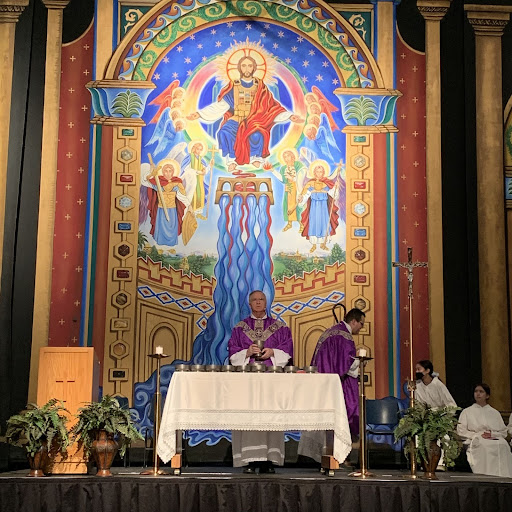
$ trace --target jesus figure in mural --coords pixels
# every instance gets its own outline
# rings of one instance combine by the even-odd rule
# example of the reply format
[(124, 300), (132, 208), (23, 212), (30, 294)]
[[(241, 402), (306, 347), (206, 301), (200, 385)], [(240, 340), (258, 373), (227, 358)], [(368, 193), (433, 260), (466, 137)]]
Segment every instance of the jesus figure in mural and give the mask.
[(220, 91), (217, 101), (187, 116), (190, 121), (200, 119), (206, 123), (212, 123), (222, 118), (221, 124), (217, 134), (217, 138), (220, 150), (226, 160), (227, 170), (231, 172), (235, 171), (238, 165), (251, 164), (258, 168), (262, 165), (263, 160), (270, 155), (269, 148), (271, 129), (275, 124), (288, 122), (301, 123), (305, 121), (301, 117), (286, 110), (275, 98), (263, 81), (255, 76), (258, 69), (257, 61), (247, 53), (239, 59), (236, 66), (239, 76), (239, 80), (232, 80)]

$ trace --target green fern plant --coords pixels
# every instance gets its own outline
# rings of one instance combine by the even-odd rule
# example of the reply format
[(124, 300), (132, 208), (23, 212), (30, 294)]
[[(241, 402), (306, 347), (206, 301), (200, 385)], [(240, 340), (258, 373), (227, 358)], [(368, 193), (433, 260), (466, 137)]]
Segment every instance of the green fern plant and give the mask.
[(32, 403), (28, 404), (26, 409), (17, 414), (10, 417), (7, 421), (7, 428), (5, 436), (7, 443), (17, 446), (24, 447), (30, 457), (34, 457), (41, 447), (46, 445), (49, 451), (58, 452), (65, 452), (70, 443), (68, 432), (66, 428), (67, 417), (61, 413), (69, 412), (64, 406), (62, 402), (56, 399), (51, 399), (47, 403), (40, 407)]
[[(424, 460), (428, 460), (428, 454), (431, 442), (438, 442), (444, 452), (444, 462), (446, 466), (453, 466), (455, 460), (460, 453), (462, 445), (456, 434), (456, 430), (458, 421), (455, 413), (459, 408), (451, 406), (440, 408), (433, 408), (421, 403), (416, 403), (414, 407), (407, 410), (394, 431), (395, 442), (401, 439), (407, 440), (404, 451), (407, 457), (410, 453), (411, 447), (415, 446), (416, 453)], [(416, 437), (417, 442), (412, 443)]]
[(76, 415), (78, 419), (77, 423), (71, 428), (70, 433), (84, 450), (85, 455), (90, 455), (91, 451), (92, 443), (96, 438), (96, 433), (100, 430), (104, 430), (109, 433), (118, 438), (119, 452), (123, 457), (126, 449), (134, 440), (143, 439), (142, 435), (138, 432), (132, 419), (129, 409), (123, 409), (114, 397), (107, 395), (99, 402), (90, 402), (79, 409)]
[(362, 97), (357, 98), (353, 98), (347, 103), (347, 107), (345, 111), (345, 119), (355, 119), (359, 126), (364, 126), (367, 120), (372, 119), (377, 120), (378, 112), (375, 102), (371, 99)]
[(113, 113), (119, 114), (124, 117), (129, 118), (133, 116), (138, 116), (143, 107), (142, 101), (139, 95), (129, 90), (123, 91), (117, 94), (112, 104), (113, 110), (112, 108)]

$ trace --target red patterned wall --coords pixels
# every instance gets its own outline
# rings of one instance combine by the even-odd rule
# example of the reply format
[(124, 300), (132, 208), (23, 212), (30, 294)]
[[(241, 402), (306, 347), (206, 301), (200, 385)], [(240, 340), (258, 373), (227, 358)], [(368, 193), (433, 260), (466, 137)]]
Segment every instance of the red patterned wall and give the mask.
[(88, 186), (89, 151), (91, 104), (90, 95), (84, 85), (92, 79), (94, 33), (92, 24), (84, 35), (76, 41), (63, 46), (60, 103), (57, 187), (56, 196), (56, 211), (54, 235), (52, 285), (50, 316), (49, 346), (78, 346), (79, 340), (84, 252), (84, 243)]
[[(407, 247), (413, 247), (413, 261), (427, 261), (427, 209), (426, 186), (426, 159), (425, 60), (425, 55), (410, 48), (398, 36), (396, 64), (397, 87), (404, 95), (397, 101), (397, 126), (399, 130), (397, 137), (397, 198), (399, 237), (399, 261), (407, 261)], [(413, 325), (414, 357), (415, 361), (429, 357), (428, 279), (428, 273), (426, 268), (419, 268), (414, 271), (413, 290)], [(406, 273), (402, 268), (400, 272), (400, 310), (401, 378), (402, 382), (409, 377), (410, 370), (409, 357), (409, 327), (408, 284)]]

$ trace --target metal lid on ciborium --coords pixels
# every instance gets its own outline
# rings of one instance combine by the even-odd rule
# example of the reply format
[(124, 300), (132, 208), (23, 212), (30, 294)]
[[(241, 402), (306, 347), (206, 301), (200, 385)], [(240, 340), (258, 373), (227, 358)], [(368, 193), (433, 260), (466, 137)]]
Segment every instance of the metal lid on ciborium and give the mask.
[(291, 365), (289, 366), (285, 366), (284, 368), (284, 372), (287, 373), (298, 373), (296, 372), (300, 370), (300, 367), (295, 366)]
[(175, 367), (175, 372), (190, 371), (190, 365), (186, 364), (177, 364)]
[(266, 367), (266, 372), (269, 373), (281, 373), (283, 372), (283, 368), (280, 366), (270, 366)]
[(190, 365), (190, 370), (192, 371), (199, 372), (203, 372), (205, 371), (205, 367), (204, 365), (196, 364), (194, 365)]
[(222, 367), (221, 365), (206, 365), (205, 370), (208, 372), (220, 372)]
[(266, 370), (267, 366), (262, 364), (259, 364), (255, 363), (257, 364), (253, 364), (247, 365), (251, 367), (251, 371), (253, 372), (260, 373), (264, 373)]
[(303, 370), (306, 372), (304, 373), (317, 373), (318, 371), (318, 367), (316, 366), (305, 366)]

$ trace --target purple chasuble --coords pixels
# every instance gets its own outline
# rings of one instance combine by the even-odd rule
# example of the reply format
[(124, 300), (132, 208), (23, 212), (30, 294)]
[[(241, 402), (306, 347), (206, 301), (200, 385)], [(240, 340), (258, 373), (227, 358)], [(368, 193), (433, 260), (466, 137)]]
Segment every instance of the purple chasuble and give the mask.
[[(258, 344), (258, 340), (264, 340), (264, 348), (269, 348), (282, 350), (292, 358), (293, 352), (293, 344), (291, 332), (284, 322), (268, 317), (264, 319), (256, 319), (249, 316), (237, 324), (233, 329), (231, 337), (228, 343), (229, 357), (243, 350), (247, 350), (251, 344)], [(256, 361), (252, 357), (249, 362), (263, 364), (271, 367), (272, 363), (270, 358), (263, 361)]]
[(318, 342), (310, 365), (317, 366), (320, 373), (334, 373), (339, 375), (341, 380), (349, 423), (350, 431), (356, 435), (359, 431), (359, 399), (358, 382), (357, 378), (352, 377), (347, 374), (354, 360), (356, 353), (354, 340), (346, 324), (342, 322), (328, 329), (323, 333)]

